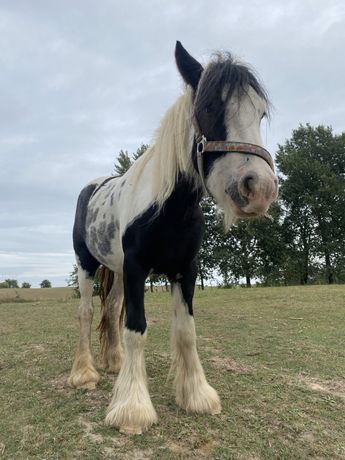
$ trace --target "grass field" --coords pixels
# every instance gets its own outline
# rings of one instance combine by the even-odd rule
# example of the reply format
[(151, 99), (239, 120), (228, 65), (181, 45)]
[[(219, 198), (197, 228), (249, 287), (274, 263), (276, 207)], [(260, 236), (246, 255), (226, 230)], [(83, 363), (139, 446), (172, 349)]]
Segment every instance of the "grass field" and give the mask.
[[(146, 353), (150, 393), (159, 417), (159, 423), (144, 435), (128, 437), (102, 424), (115, 377), (102, 372), (97, 391), (71, 390), (65, 384), (71, 365), (78, 333), (76, 314), (78, 300), (73, 298), (71, 290), (19, 289), (12, 299), (0, 292), (0, 458), (11, 459), (185, 459), (191, 458), (220, 459), (345, 459), (345, 286), (312, 286), (307, 287), (236, 289), (232, 290), (210, 289), (196, 292), (195, 311), (199, 351), (209, 382), (219, 391), (224, 411), (218, 416), (187, 415), (175, 405), (171, 384), (166, 382), (169, 365), (169, 338), (170, 314), (168, 293), (153, 293), (146, 296), (149, 334)], [(97, 362), (99, 349), (96, 333), (92, 338)], [(100, 315), (96, 307), (95, 326)]]

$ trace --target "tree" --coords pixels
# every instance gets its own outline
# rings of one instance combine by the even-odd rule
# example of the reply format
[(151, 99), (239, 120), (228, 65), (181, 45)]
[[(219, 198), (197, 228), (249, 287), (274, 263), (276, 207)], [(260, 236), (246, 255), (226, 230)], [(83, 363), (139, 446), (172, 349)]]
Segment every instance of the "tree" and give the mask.
[(24, 288), (31, 288), (31, 284), (27, 282), (23, 282), (21, 287)]
[(283, 213), (281, 203), (278, 201), (271, 205), (270, 210), (271, 220), (260, 218), (254, 219), (249, 223), (256, 238), (256, 245), (254, 254), (256, 267), (255, 272), (255, 276), (265, 285), (273, 285), (285, 283), (285, 266), (287, 254), (286, 253), (286, 248), (282, 226)]
[(240, 220), (230, 228), (229, 232), (225, 233), (223, 229), (219, 224), (214, 227), (214, 242), (212, 250), (214, 261), (214, 265), (222, 279), (223, 285), (228, 286), (239, 282), (241, 278), (245, 278), (247, 288), (251, 287), (253, 279), (261, 280), (264, 284), (269, 285), (279, 283), (283, 283), (284, 273), (282, 266), (285, 259), (284, 243), (281, 226), (281, 217), (282, 213), (280, 203), (275, 203), (271, 208), (272, 220), (267, 220), (262, 217), (248, 220)]
[(114, 174), (117, 175), (121, 176), (127, 172), (130, 167), (133, 163), (135, 161), (148, 149), (149, 145), (147, 144), (141, 144), (141, 145), (137, 150), (135, 153), (129, 154), (127, 150), (126, 151), (122, 150), (120, 151), (115, 164), (114, 169)]
[(281, 174), (281, 194), (285, 209), (284, 227), (288, 236), (288, 243), (297, 260), (296, 268), (300, 270), (299, 277), (302, 284), (312, 280), (319, 265), (326, 281), (331, 284), (335, 281), (337, 273), (344, 269), (345, 250), (344, 243), (345, 219), (344, 215), (345, 203), (345, 133), (339, 136), (334, 135), (330, 127), (319, 126), (314, 128), (309, 125), (301, 126), (292, 132), (292, 138), (279, 148), (277, 155), (277, 161)]
[(149, 145), (143, 143), (136, 151), (136, 152), (132, 154), (132, 158), (134, 162), (135, 161), (145, 153), (145, 152), (149, 147)]
[(115, 165), (115, 170), (114, 168), (115, 175), (117, 175), (122, 176), (130, 167), (132, 163), (132, 161), (129, 155), (128, 151), (125, 151), (121, 150), (117, 158), (117, 162)]
[[(73, 267), (72, 272), (71, 272), (67, 281), (68, 286), (73, 287), (75, 291), (76, 295), (76, 297), (80, 298), (80, 293), (78, 279), (78, 268), (76, 264), (74, 264)], [(93, 290), (93, 294), (91, 295), (95, 296), (99, 295), (100, 289), (100, 283), (98, 275), (98, 271), (97, 270), (94, 280)]]
[(215, 270), (217, 268), (216, 247), (219, 240), (219, 232), (223, 232), (221, 219), (219, 215), (215, 204), (211, 198), (207, 197), (202, 200), (200, 204), (203, 212), (205, 224), (205, 232), (201, 247), (198, 256), (198, 276), (202, 289), (204, 289), (205, 280), (212, 278)]
[(153, 288), (155, 284), (162, 284), (164, 283), (166, 292), (167, 291), (169, 291), (169, 286), (167, 277), (164, 275), (151, 274), (149, 277), (150, 289), (150, 290), (152, 293), (154, 289)]
[(239, 221), (231, 227), (229, 232), (222, 235), (216, 249), (218, 262), (218, 270), (223, 279), (224, 286), (229, 286), (232, 281), (238, 282), (240, 278), (245, 277), (247, 287), (250, 287), (252, 278), (256, 276), (258, 267), (255, 255), (257, 248), (257, 240), (252, 222), (250, 221)]
[(47, 279), (43, 280), (40, 284), (40, 287), (43, 288), (51, 288), (52, 286), (51, 282), (48, 280)]
[(19, 288), (18, 283), (18, 281), (14, 279), (7, 279), (6, 278), (5, 283), (7, 283), (8, 287), (11, 288)]

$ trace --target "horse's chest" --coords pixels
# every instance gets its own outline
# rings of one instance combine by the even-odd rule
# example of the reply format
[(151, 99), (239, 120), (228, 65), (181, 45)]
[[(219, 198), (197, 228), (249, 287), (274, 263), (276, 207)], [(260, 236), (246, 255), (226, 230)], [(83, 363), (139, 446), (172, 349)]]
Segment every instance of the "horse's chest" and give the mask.
[(173, 275), (180, 272), (189, 265), (190, 261), (194, 259), (200, 247), (202, 239), (204, 227), (203, 218), (198, 209), (196, 211), (185, 214), (168, 213), (164, 214), (153, 220), (149, 213), (140, 217), (128, 227), (123, 238), (123, 243), (124, 251), (129, 250), (137, 253), (141, 261), (146, 268), (151, 269), (158, 274), (163, 273), (169, 275)]

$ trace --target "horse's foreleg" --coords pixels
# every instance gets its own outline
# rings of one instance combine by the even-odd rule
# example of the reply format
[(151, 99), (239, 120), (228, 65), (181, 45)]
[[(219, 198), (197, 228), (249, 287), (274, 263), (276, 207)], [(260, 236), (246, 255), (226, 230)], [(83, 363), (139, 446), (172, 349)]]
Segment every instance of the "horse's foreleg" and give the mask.
[(123, 360), (123, 349), (121, 341), (121, 318), (123, 303), (123, 278), (122, 274), (114, 273), (114, 279), (112, 287), (105, 302), (104, 323), (102, 318), (104, 330), (101, 336), (101, 343), (103, 362), (105, 369), (108, 373), (118, 373), (121, 367)]
[(80, 293), (80, 304), (78, 314), (80, 326), (80, 337), (76, 352), (72, 369), (68, 380), (68, 384), (76, 388), (95, 389), (97, 383), (99, 379), (99, 375), (94, 366), (91, 350), (91, 325), (93, 317), (93, 306), (92, 302), (93, 282), (93, 278), (87, 278), (87, 272), (79, 266), (78, 269), (78, 278)]
[(131, 434), (140, 434), (157, 421), (157, 416), (149, 395), (147, 384), (147, 380), (144, 356), (144, 347), (146, 339), (146, 321), (144, 311), (144, 285), (147, 274), (135, 260), (132, 256), (125, 256), (124, 265), (124, 290), (126, 313), (126, 320), (123, 337), (124, 345), (124, 360), (113, 390), (113, 395), (107, 411), (105, 423), (119, 428), (121, 432)]
[(221, 412), (221, 405), (217, 392), (208, 384), (197, 352), (195, 327), (193, 315), (192, 302), (196, 277), (196, 267), (193, 266), (190, 271), (184, 273), (181, 279), (172, 285), (172, 305), (173, 309), (172, 332), (171, 342), (172, 346), (172, 372), (175, 372), (174, 384), (176, 393), (176, 401), (179, 406), (189, 412), (216, 414)]

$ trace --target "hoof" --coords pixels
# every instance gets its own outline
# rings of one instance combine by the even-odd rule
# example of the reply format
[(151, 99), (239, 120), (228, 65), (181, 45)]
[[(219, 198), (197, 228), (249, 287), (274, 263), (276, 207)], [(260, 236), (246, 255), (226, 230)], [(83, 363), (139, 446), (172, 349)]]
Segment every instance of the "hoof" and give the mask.
[(107, 365), (105, 365), (105, 371), (109, 374), (117, 374), (119, 373), (121, 368), (122, 362), (113, 362), (109, 363), (109, 361)]
[(189, 387), (187, 393), (186, 389), (182, 390), (181, 392), (177, 392), (176, 396), (176, 400), (177, 404), (187, 412), (192, 413), (208, 414), (212, 415), (216, 415), (221, 413), (221, 405), (219, 397), (215, 389), (212, 387), (206, 382), (199, 387)]
[(68, 385), (74, 388), (80, 389), (95, 390), (97, 382), (99, 381), (100, 377), (97, 371), (93, 368), (86, 368), (88, 369), (73, 371), (67, 381)]
[(108, 355), (103, 358), (104, 368), (107, 373), (114, 374), (118, 374), (122, 366), (123, 360), (123, 351), (119, 351)]
[(132, 435), (136, 434), (137, 435), (141, 434), (148, 429), (155, 423), (157, 422), (157, 414), (150, 400), (147, 405), (136, 403), (134, 404), (130, 402), (124, 405), (115, 403), (115, 405), (109, 408), (105, 420), (105, 424), (109, 426), (115, 426), (122, 433)]
[(119, 432), (123, 434), (132, 435), (141, 435), (143, 432), (141, 427), (139, 426), (122, 426), (119, 428)]

